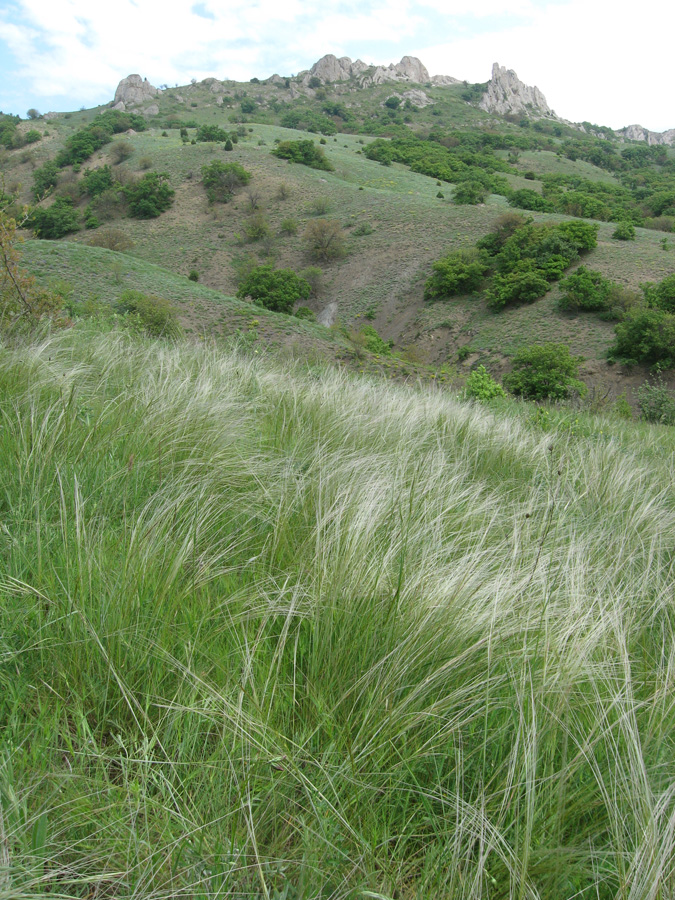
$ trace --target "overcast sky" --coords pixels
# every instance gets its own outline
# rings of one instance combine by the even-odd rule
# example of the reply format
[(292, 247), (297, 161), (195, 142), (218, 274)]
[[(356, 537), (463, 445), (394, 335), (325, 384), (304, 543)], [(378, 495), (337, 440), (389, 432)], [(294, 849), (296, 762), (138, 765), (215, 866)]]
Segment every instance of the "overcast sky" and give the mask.
[(25, 116), (27, 109), (64, 111), (111, 101), (119, 79), (136, 72), (155, 84), (182, 84), (209, 76), (242, 80), (279, 73), (287, 76), (307, 68), (325, 53), (361, 58), (368, 63), (397, 62), (405, 53), (419, 57), (432, 74), (445, 74), (473, 82), (488, 81), (493, 61), (514, 69), (525, 83), (538, 85), (558, 116), (615, 127), (638, 123), (657, 131), (675, 128), (675, 82), (673, 59), (675, 7), (671, 0), (645, 0), (630, 4), (605, 0), (513, 0), (507, 5), (496, 0), (322, 0), (312, 3), (293, 0), (160, 0), (0, 0), (0, 110)]

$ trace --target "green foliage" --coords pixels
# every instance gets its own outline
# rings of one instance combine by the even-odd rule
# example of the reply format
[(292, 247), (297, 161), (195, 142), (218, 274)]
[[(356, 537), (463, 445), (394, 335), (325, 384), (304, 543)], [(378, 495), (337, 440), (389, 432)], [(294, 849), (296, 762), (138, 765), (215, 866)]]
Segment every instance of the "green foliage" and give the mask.
[(502, 398), (506, 397), (506, 393), (502, 387), (487, 371), (483, 365), (480, 365), (470, 373), (466, 381), (465, 388), (465, 393), (468, 398), (474, 399), (480, 401), (489, 401), (496, 398)]
[(49, 161), (39, 168), (33, 173), (33, 196), (37, 201), (47, 196), (53, 187), (55, 187), (58, 181), (58, 167), (54, 161)]
[(126, 290), (120, 296), (116, 306), (118, 311), (129, 318), (129, 322), (152, 337), (164, 337), (175, 338), (182, 334), (175, 307), (166, 299), (153, 295), (147, 295), (135, 290)]
[(656, 382), (643, 384), (637, 391), (637, 401), (641, 416), (646, 422), (675, 426), (675, 395), (659, 378)]
[(306, 306), (301, 306), (297, 308), (294, 314), (296, 318), (307, 321), (316, 322), (316, 315), (313, 310)]
[(256, 102), (251, 98), (245, 98), (241, 101), (240, 106), (242, 113), (247, 114), (251, 114), (255, 112), (257, 108)]
[(611, 237), (618, 240), (635, 240), (636, 235), (635, 228), (630, 222), (624, 221), (618, 224)]
[(241, 282), (236, 296), (242, 298), (251, 297), (254, 302), (270, 310), (290, 314), (296, 302), (309, 299), (311, 292), (309, 283), (290, 269), (274, 269), (270, 264), (253, 268)]
[(337, 133), (337, 128), (335, 123), (327, 116), (316, 112), (310, 108), (303, 108), (289, 111), (281, 117), (281, 125), (284, 127), (307, 131), (311, 133), (320, 133), (326, 135), (333, 135)]
[(509, 198), (509, 205), (522, 209), (543, 212), (553, 212), (554, 208), (553, 204), (535, 190), (525, 188), (513, 192)]
[(195, 283), (199, 281), (199, 272), (195, 269), (191, 269), (188, 275), (188, 279), (193, 282), (195, 282)]
[(168, 182), (168, 174), (153, 173), (147, 174), (134, 184), (125, 187), (124, 191), (128, 204), (130, 217), (145, 219), (154, 218), (171, 207), (175, 193), (171, 188)]
[(227, 203), (237, 188), (249, 184), (252, 174), (237, 162), (226, 163), (216, 160), (211, 163), (202, 167), (202, 181), (210, 203), (218, 202)]
[(628, 310), (623, 320), (615, 326), (616, 340), (609, 353), (610, 358), (617, 358), (651, 364), (659, 364), (664, 367), (671, 367), (675, 362), (675, 315), (665, 310), (639, 306)]
[(108, 164), (96, 169), (85, 171), (83, 180), (81, 184), (82, 191), (92, 197), (94, 197), (113, 187), (114, 183), (113, 173)]
[(384, 105), (389, 108), (395, 110), (400, 106), (402, 101), (401, 97), (395, 95), (389, 97), (384, 101)]
[(298, 223), (296, 219), (292, 218), (285, 218), (280, 224), (280, 231), (284, 234), (289, 235), (296, 235), (298, 231)]
[(572, 357), (568, 345), (553, 342), (540, 345), (532, 345), (517, 352), (512, 359), (512, 370), (504, 379), (504, 384), (512, 393), (530, 400), (562, 400), (574, 393), (583, 395), (587, 389), (585, 384), (578, 379), (578, 369), (583, 357)]
[(652, 307), (664, 310), (670, 313), (675, 313), (675, 274), (665, 277), (659, 284), (646, 283), (643, 287), (646, 303)]
[(432, 274), (425, 283), (424, 294), (424, 300), (435, 300), (473, 292), (479, 288), (483, 277), (490, 265), (486, 253), (473, 249), (454, 251), (443, 258), (433, 263)]
[(33, 230), (37, 237), (47, 239), (57, 239), (80, 229), (78, 213), (74, 208), (71, 200), (59, 196), (49, 208), (35, 208), (30, 215), (27, 223)]
[(281, 141), (276, 148), (271, 151), (273, 155), (285, 159), (317, 169), (328, 171), (333, 171), (333, 166), (325, 156), (323, 149), (315, 144), (312, 140), (298, 140), (294, 141)]
[(392, 343), (383, 340), (375, 328), (371, 325), (365, 325), (361, 331), (360, 334), (363, 341), (363, 345), (367, 351), (378, 356), (391, 356)]
[(455, 203), (467, 205), (475, 205), (484, 202), (489, 192), (488, 190), (480, 181), (469, 179), (456, 185), (453, 195), (453, 199)]
[(242, 228), (248, 240), (254, 242), (269, 236), (271, 232), (269, 223), (261, 210), (257, 210), (246, 222)]
[(529, 259), (522, 259), (516, 263), (510, 271), (495, 274), (492, 286), (487, 292), (488, 304), (493, 310), (498, 310), (508, 305), (531, 303), (545, 295), (550, 287), (548, 279), (541, 269), (537, 268), (533, 260)]
[(560, 287), (564, 294), (559, 301), (559, 308), (568, 311), (594, 311), (606, 309), (608, 305), (612, 286), (612, 282), (600, 273), (581, 266), (572, 274), (560, 282)]
[(216, 125), (201, 125), (198, 129), (196, 135), (196, 142), (225, 142), (230, 140), (230, 133), (227, 131)]
[[(133, 156), (134, 152), (134, 148), (130, 141), (124, 139), (113, 142), (109, 150), (109, 157), (114, 165), (118, 165)], [(147, 168), (150, 166), (143, 166), (142, 161), (138, 161), (141, 162), (141, 167)]]

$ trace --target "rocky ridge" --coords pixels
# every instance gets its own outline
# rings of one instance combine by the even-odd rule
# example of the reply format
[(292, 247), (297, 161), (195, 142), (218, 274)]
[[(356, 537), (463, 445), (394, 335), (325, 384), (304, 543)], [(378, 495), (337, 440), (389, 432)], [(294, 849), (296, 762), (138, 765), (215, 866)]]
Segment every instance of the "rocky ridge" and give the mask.
[(638, 124), (634, 124), (626, 127), (615, 132), (622, 140), (641, 141), (645, 142), (649, 145), (660, 145), (675, 146), (675, 129), (670, 129), (663, 132), (654, 132), (649, 130)]
[(550, 117), (556, 118), (555, 114), (548, 105), (545, 97), (538, 87), (524, 84), (518, 77), (515, 71), (502, 67), (498, 63), (494, 63), (492, 70), (492, 76), (485, 93), (481, 99), (479, 106), (487, 112), (503, 115), (519, 115), (523, 114), (537, 118)]

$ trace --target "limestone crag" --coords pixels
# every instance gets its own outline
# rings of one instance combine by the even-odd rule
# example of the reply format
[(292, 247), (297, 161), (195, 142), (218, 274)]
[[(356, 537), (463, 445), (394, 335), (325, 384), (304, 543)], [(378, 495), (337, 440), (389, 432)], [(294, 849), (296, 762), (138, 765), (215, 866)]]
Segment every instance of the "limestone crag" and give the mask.
[(675, 129), (670, 129), (663, 132), (656, 132), (650, 131), (642, 126), (637, 124), (633, 124), (617, 131), (616, 134), (624, 140), (641, 141), (645, 142), (649, 145), (662, 145), (675, 146)]
[(430, 78), (432, 84), (436, 86), (444, 86), (453, 84), (460, 83), (460, 80), (451, 76), (445, 75), (435, 75)]
[(317, 61), (304, 75), (303, 82), (309, 82), (310, 78), (317, 77), (323, 82), (345, 81), (362, 73), (368, 66), (361, 60), (352, 61), (349, 57), (338, 58), (332, 54), (327, 54)]
[(313, 77), (318, 78), (325, 83), (345, 81), (357, 78), (361, 87), (388, 82), (426, 83), (430, 81), (428, 70), (416, 57), (404, 56), (399, 63), (382, 66), (369, 66), (360, 59), (353, 61), (348, 57), (338, 58), (329, 53), (316, 62), (308, 71), (300, 73), (303, 85), (307, 86)]
[(488, 84), (487, 90), (480, 101), (479, 106), (488, 112), (501, 115), (514, 114), (523, 114), (538, 118), (546, 116), (555, 117), (554, 112), (550, 109), (542, 92), (535, 86), (529, 86), (520, 81), (515, 71), (500, 67), (498, 63), (494, 63), (492, 70), (492, 76)]
[[(402, 101), (409, 100), (412, 105), (418, 108), (424, 108), (429, 105), (433, 104), (433, 100), (421, 89), (412, 89), (398, 94), (393, 94), (386, 98), (387, 100), (393, 97), (397, 97)], [(381, 106), (385, 106), (386, 102), (382, 102)]]
[(120, 81), (116, 90), (114, 100), (114, 108), (123, 110), (132, 107), (141, 105), (148, 100), (156, 97), (159, 93), (158, 89), (149, 83), (147, 79), (142, 79), (140, 75), (136, 74), (131, 74)]

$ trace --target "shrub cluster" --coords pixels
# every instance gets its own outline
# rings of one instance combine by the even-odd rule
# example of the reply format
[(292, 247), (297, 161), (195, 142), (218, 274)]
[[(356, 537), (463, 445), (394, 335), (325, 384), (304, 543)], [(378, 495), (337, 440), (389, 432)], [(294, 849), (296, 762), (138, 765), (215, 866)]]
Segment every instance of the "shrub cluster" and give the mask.
[(312, 168), (328, 171), (333, 171), (333, 166), (325, 156), (323, 149), (315, 144), (313, 140), (297, 140), (293, 141), (281, 141), (276, 148), (271, 151), (273, 155), (290, 161), (308, 166)]
[(310, 283), (290, 269), (274, 269), (271, 265), (255, 266), (241, 281), (236, 296), (241, 299), (251, 297), (253, 301), (267, 309), (278, 312), (287, 313), (291, 312), (296, 302), (308, 300), (311, 293)]
[(515, 354), (512, 360), (512, 371), (505, 376), (504, 383), (512, 393), (530, 400), (564, 400), (574, 393), (581, 395), (586, 393), (586, 385), (578, 379), (578, 369), (583, 357), (573, 357), (567, 345), (559, 343), (544, 343), (523, 348)]
[(166, 299), (153, 295), (147, 295), (135, 290), (126, 290), (120, 296), (116, 305), (117, 311), (127, 317), (131, 324), (152, 337), (166, 337), (175, 338), (181, 334), (181, 328), (177, 318), (177, 312), (174, 306)]
[(123, 188), (128, 203), (129, 215), (135, 218), (147, 219), (157, 217), (163, 212), (171, 207), (175, 193), (168, 183), (168, 174), (152, 172), (145, 175), (138, 181)]

